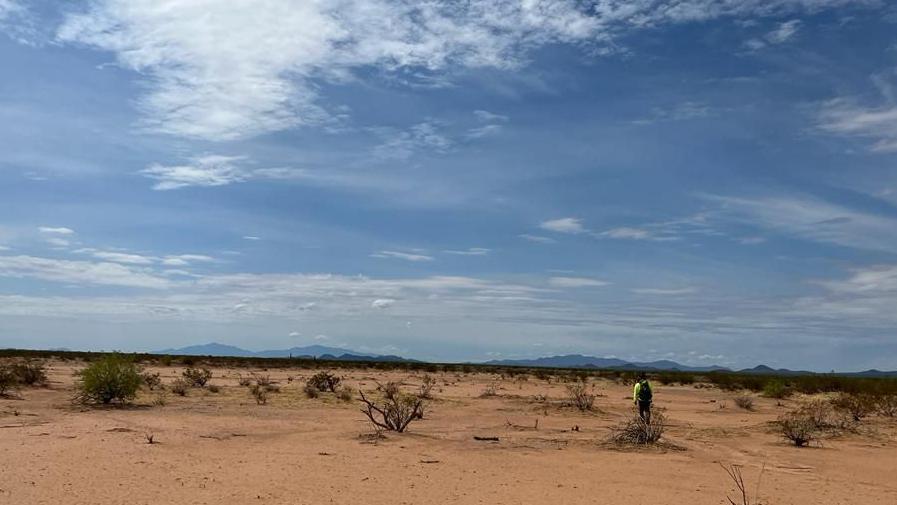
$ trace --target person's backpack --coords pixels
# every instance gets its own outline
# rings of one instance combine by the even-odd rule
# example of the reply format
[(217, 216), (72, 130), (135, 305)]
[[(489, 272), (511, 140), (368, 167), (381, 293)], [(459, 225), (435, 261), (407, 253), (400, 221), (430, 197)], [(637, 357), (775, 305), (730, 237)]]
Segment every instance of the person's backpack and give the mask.
[(653, 394), (652, 393), (651, 388), (647, 380), (640, 381), (640, 386), (638, 394), (638, 400), (641, 402), (651, 402)]

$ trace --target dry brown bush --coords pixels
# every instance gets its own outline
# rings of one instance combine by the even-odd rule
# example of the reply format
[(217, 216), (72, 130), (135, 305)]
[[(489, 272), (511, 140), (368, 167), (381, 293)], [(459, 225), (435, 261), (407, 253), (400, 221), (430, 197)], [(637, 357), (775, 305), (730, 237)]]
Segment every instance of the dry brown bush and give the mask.
[(879, 397), (876, 403), (877, 411), (879, 415), (887, 417), (893, 417), (897, 416), (897, 395), (891, 394), (893, 395), (883, 395)]
[(189, 367), (181, 374), (188, 385), (201, 388), (206, 386), (206, 385), (212, 377), (212, 371), (207, 368), (202, 368), (200, 369)]
[(596, 395), (589, 392), (587, 385), (583, 382), (575, 382), (577, 383), (568, 384), (566, 388), (567, 388), (568, 397), (572, 405), (584, 412), (591, 411), (594, 407), (594, 403)]
[(9, 397), (11, 392), (15, 390), (18, 382), (12, 371), (6, 367), (0, 367), (0, 397)]
[(303, 387), (303, 391), (308, 398), (314, 399), (319, 397), (320, 393), (317, 388), (307, 382)]
[(326, 371), (321, 371), (309, 378), (307, 383), (314, 387), (319, 391), (324, 392), (331, 392), (335, 393), (341, 381), (339, 377)]
[(858, 393), (840, 393), (832, 399), (832, 405), (838, 410), (840, 410), (850, 415), (854, 421), (860, 421), (876, 410), (876, 399), (872, 394)]
[(190, 386), (188, 382), (183, 379), (177, 379), (171, 383), (170, 389), (173, 393), (182, 396), (186, 396), (188, 390)]
[(412, 396), (401, 393), (396, 383), (389, 383), (385, 386), (377, 385), (383, 396), (383, 400), (379, 402), (367, 399), (363, 391), (359, 390), (360, 399), (363, 404), (361, 411), (365, 414), (375, 429), (399, 432), (404, 432), (413, 420), (423, 418), (424, 400), (416, 395)]
[(743, 395), (734, 398), (734, 403), (739, 407), (745, 410), (752, 411), (754, 410), (754, 401), (753, 397), (747, 395)]
[(248, 377), (238, 376), (238, 382), (239, 386), (247, 387), (251, 386), (252, 382), (251, 378)]
[[(720, 463), (720, 465), (726, 472), (735, 485), (739, 493), (739, 501), (736, 501), (727, 495), (726, 498), (730, 505), (760, 505), (759, 499), (752, 501), (749, 496), (746, 484), (744, 480), (740, 465), (731, 464), (728, 467)], [(759, 494), (760, 484), (762, 480), (762, 476), (765, 470), (765, 464), (761, 469), (758, 478), (755, 495)]]
[(780, 425), (782, 436), (798, 447), (802, 447), (818, 439), (818, 428), (813, 418), (798, 412), (794, 412), (781, 416), (778, 421)]
[(418, 395), (421, 398), (427, 399), (431, 399), (432, 390), (436, 383), (436, 379), (428, 374), (423, 376)]
[(141, 374), (141, 377), (144, 384), (151, 392), (157, 389), (161, 389), (163, 387), (160, 375), (159, 373), (154, 373), (146, 372)]
[(482, 398), (493, 397), (497, 395), (497, 386), (494, 382), (486, 386), (479, 396)]
[(251, 386), (250, 391), (258, 405), (266, 405), (268, 396), (266, 388), (257, 384)]
[(633, 445), (648, 445), (656, 443), (661, 438), (665, 428), (665, 416), (659, 411), (652, 414), (650, 422), (647, 422), (637, 415), (629, 419), (625, 422), (613, 428), (611, 439), (618, 444)]

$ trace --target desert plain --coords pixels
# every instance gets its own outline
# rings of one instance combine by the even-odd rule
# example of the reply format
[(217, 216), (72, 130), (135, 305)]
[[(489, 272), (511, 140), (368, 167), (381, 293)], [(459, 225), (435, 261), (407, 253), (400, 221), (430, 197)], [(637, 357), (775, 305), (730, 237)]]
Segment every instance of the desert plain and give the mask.
[[(609, 441), (614, 428), (633, 416), (630, 385), (605, 378), (588, 378), (588, 388), (596, 395), (594, 411), (584, 412), (568, 404), (566, 383), (560, 377), (512, 376), (489, 373), (430, 372), (435, 381), (423, 418), (412, 422), (405, 433), (376, 433), (360, 408), (358, 389), (374, 394), (378, 383), (399, 382), (407, 392), (417, 391), (426, 372), (359, 368), (331, 369), (354, 394), (349, 401), (328, 393), (310, 399), (303, 391), (304, 381), (318, 370), (307, 368), (262, 368), (213, 367), (212, 388), (191, 388), (185, 396), (144, 389), (130, 406), (100, 407), (72, 404), (78, 371), (86, 365), (77, 361), (48, 361), (48, 385), (21, 389), (16, 396), (0, 399), (0, 503), (14, 505), (269, 504), (725, 504), (743, 499), (722, 466), (740, 465), (753, 504), (897, 504), (897, 421), (872, 415), (852, 429), (799, 449), (783, 438), (774, 421), (809, 398), (799, 395), (777, 401), (754, 394), (754, 410), (739, 409), (732, 400), (739, 394), (703, 384), (654, 385), (655, 409), (666, 414), (666, 428), (660, 444), (647, 447), (624, 446)], [(261, 405), (239, 381), (254, 374), (268, 376), (278, 389)], [(181, 376), (183, 366), (148, 366), (168, 385)]]

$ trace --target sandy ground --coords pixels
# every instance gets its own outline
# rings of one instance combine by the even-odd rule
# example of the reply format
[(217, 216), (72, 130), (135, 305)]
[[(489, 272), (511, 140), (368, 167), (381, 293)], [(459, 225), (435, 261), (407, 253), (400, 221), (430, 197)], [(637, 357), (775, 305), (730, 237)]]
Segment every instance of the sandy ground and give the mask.
[[(732, 401), (733, 394), (710, 388), (654, 385), (656, 406), (665, 409), (669, 423), (665, 448), (619, 449), (606, 442), (611, 428), (632, 414), (629, 387), (604, 380), (594, 380), (598, 411), (585, 414), (564, 405), (565, 385), (532, 378), (521, 380), (486, 374), (433, 374), (439, 379), (424, 419), (411, 425), (409, 432), (375, 440), (357, 401), (343, 402), (330, 395), (308, 400), (300, 388), (311, 370), (275, 369), (265, 372), (280, 383), (281, 392), (272, 394), (267, 405), (258, 405), (236, 379), (250, 369), (213, 369), (220, 393), (192, 389), (186, 398), (168, 394), (165, 406), (153, 405), (154, 393), (143, 393), (131, 408), (81, 408), (70, 404), (78, 363), (52, 362), (49, 387), (22, 389), (22, 399), (0, 399), (0, 503), (5, 504), (371, 504), (721, 504), (735, 491), (719, 463), (742, 465), (752, 492), (765, 465), (758, 494), (763, 504), (897, 504), (897, 423), (876, 417), (864, 422), (859, 432), (824, 441), (821, 446), (798, 449), (783, 442), (769, 423), (801, 399), (777, 401), (757, 397), (754, 413), (737, 408)], [(347, 384), (373, 390), (376, 381), (402, 380), (411, 391), (423, 374), (338, 369)], [(180, 375), (180, 367), (155, 367), (167, 384)], [(479, 398), (488, 384), (497, 384), (497, 397)], [(498, 436), (499, 442), (475, 441), (474, 436)], [(545, 402), (535, 401), (534, 395), (548, 395)], [(152, 434), (156, 443), (147, 444), (145, 434)]]

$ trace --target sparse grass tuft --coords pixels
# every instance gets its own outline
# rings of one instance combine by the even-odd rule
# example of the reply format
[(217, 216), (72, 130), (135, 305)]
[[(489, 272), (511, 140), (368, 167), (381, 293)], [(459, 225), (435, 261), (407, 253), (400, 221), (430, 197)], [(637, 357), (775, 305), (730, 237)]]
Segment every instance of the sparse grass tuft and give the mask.
[[(749, 496), (746, 484), (744, 480), (740, 465), (733, 464), (728, 467), (720, 463), (721, 466), (726, 472), (735, 485), (740, 495), (738, 502), (727, 495), (726, 498), (730, 505), (760, 505), (759, 499), (752, 501)], [(759, 494), (759, 489), (763, 474), (765, 470), (765, 464), (761, 469), (758, 478), (755, 494)]]

